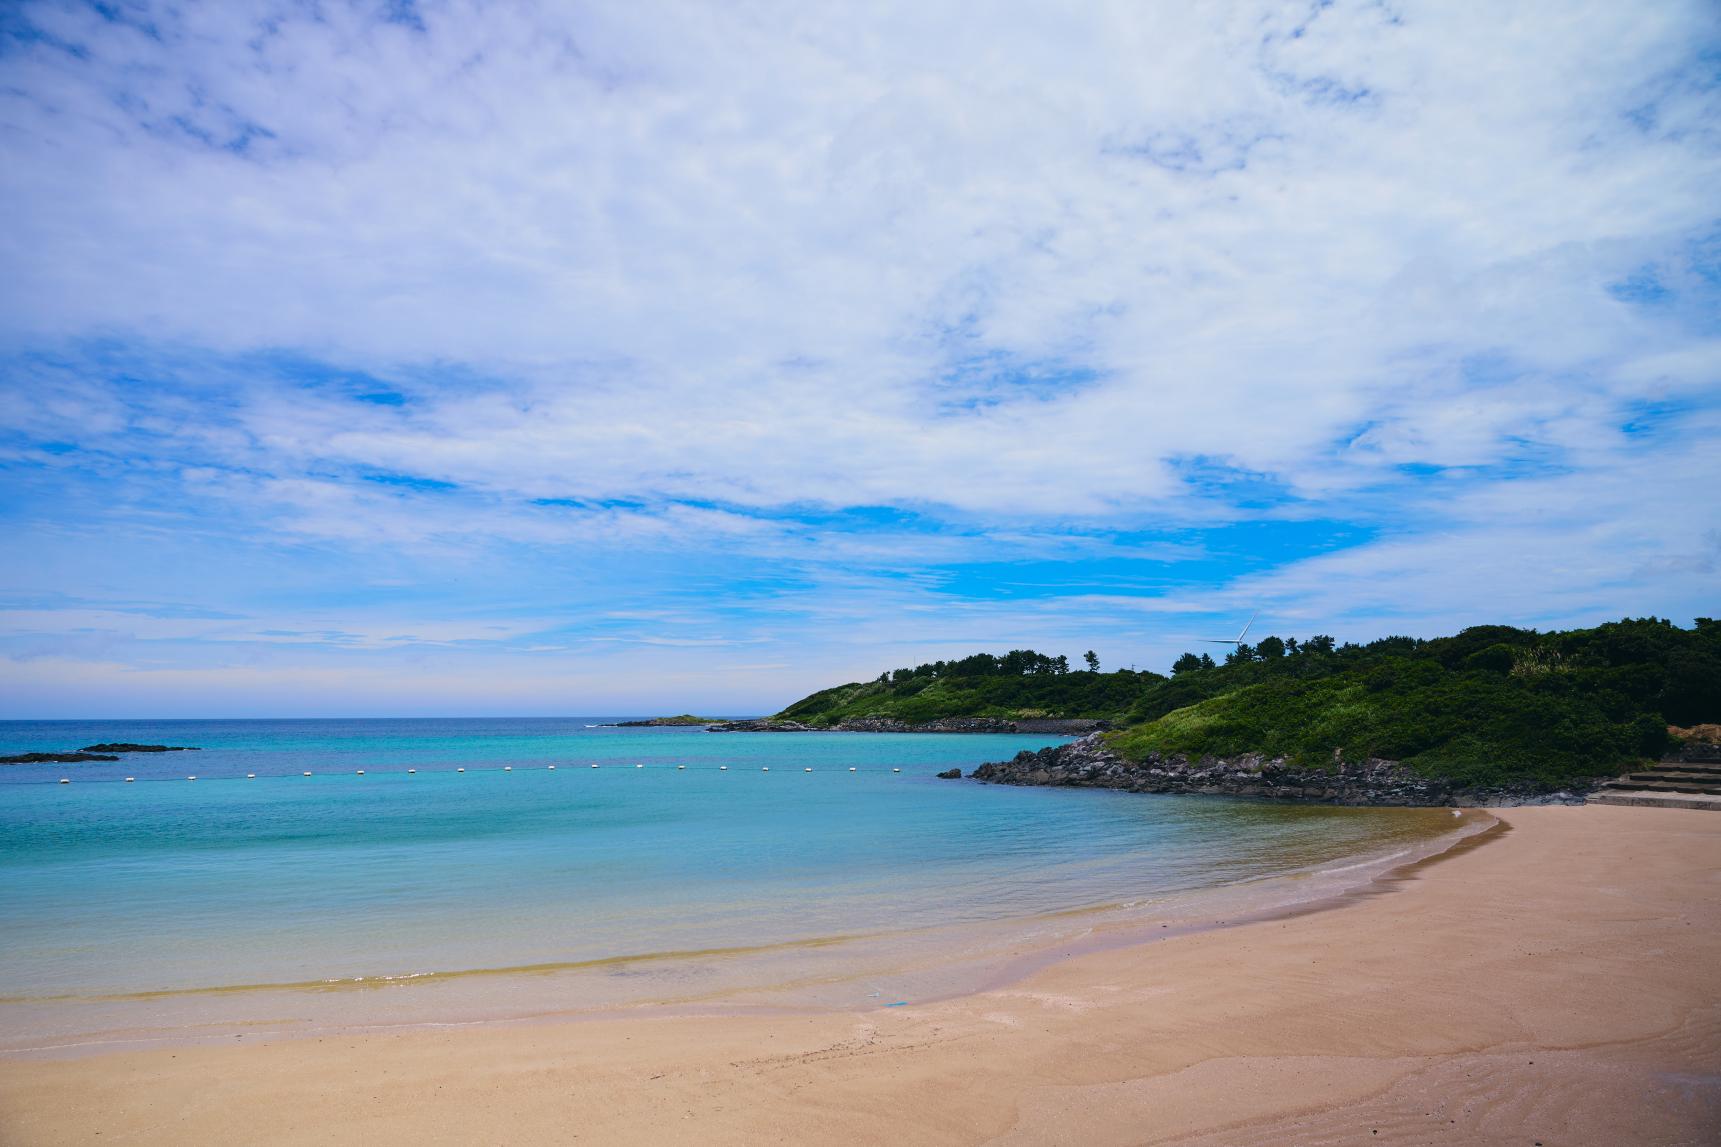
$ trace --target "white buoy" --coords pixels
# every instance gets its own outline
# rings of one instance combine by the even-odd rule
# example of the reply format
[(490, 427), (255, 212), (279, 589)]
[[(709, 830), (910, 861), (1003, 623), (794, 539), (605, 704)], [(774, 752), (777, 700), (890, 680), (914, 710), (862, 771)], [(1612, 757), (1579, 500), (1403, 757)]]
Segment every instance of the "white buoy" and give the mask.
[(67, 784), (71, 783), (69, 778), (60, 778), (59, 781), (60, 784)]
[(596, 769), (600, 768), (600, 764), (595, 763), (591, 765), (591, 769)]
[(504, 766), (503, 771), (512, 771), (512, 766)]
[(893, 768), (892, 771), (894, 773), (900, 773), (902, 769), (898, 768)]
[(724, 765), (719, 767), (721, 771), (728, 771), (728, 766)]
[(814, 770), (810, 767), (806, 767), (803, 772), (810, 773)]
[(678, 771), (684, 771), (686, 767), (684, 764), (677, 766)]
[(304, 771), (302, 774), (303, 776), (308, 777), (312, 776), (312, 773), (309, 771)]
[(852, 773), (858, 772), (856, 767), (851, 767), (847, 770)]
[(644, 767), (643, 764), (640, 764), (636, 763), (636, 769), (641, 769)]
[[(256, 775), (255, 773), (246, 773), (247, 779), (255, 779)], [(128, 781), (133, 778), (127, 778)]]
[(356, 770), (356, 775), (361, 776), (365, 775), (365, 771), (361, 769)]
[(135, 777), (128, 777), (124, 778), (126, 783), (135, 783)]
[(186, 778), (189, 781), (194, 781), (198, 778), (194, 775), (191, 775)]
[(765, 772), (769, 772), (770, 770), (768, 766), (764, 766), (766, 767), (762, 767), (762, 771)]
[(458, 773), (463, 773), (466, 771), (464, 767), (458, 767), (457, 770)]
[(547, 766), (548, 771), (554, 771), (557, 767), (554, 765)]
[(417, 769), (410, 768), (406, 771), (410, 774), (415, 774)]

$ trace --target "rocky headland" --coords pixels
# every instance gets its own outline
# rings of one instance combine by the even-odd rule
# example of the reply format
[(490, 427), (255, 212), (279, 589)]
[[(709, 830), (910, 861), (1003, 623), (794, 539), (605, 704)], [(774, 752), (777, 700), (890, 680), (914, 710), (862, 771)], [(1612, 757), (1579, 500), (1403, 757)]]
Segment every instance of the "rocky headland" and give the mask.
[(1141, 761), (1124, 759), (1095, 734), (1064, 745), (1020, 753), (1010, 761), (982, 764), (969, 775), (975, 780), (997, 784), (1096, 787), (1134, 792), (1239, 796), (1338, 805), (1412, 806), (1498, 806), (1584, 802), (1587, 786), (1552, 791), (1524, 782), (1469, 789), (1451, 781), (1427, 777), (1398, 762), (1375, 758), (1359, 761), (1335, 760), (1330, 768), (1310, 768), (1260, 754), (1192, 760), (1184, 756), (1150, 753)]
[(706, 727), (712, 732), (824, 732), (998, 734), (1022, 733), (1078, 736), (1111, 728), (1109, 723), (1099, 719), (950, 717), (921, 722), (910, 722), (888, 717), (864, 717), (847, 719), (828, 725), (814, 725), (778, 718), (717, 722)]

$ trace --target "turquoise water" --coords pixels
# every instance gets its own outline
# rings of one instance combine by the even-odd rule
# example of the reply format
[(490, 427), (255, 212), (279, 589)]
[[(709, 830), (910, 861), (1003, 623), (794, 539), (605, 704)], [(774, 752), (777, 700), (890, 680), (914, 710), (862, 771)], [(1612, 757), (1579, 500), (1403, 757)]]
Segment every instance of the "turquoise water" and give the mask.
[(202, 752), (131, 756), (119, 763), (0, 768), (0, 995), (12, 1001), (567, 964), (924, 929), (1141, 900), (1283, 872), (1426, 835), (1430, 821), (1389, 811), (1297, 808), (1227, 800), (998, 787), (938, 780), (932, 774), (1055, 742), (1053, 737), (830, 734), (711, 734), (695, 729), (592, 729), (591, 719), (3, 723), (0, 752), (72, 748), (104, 739), (201, 745)]

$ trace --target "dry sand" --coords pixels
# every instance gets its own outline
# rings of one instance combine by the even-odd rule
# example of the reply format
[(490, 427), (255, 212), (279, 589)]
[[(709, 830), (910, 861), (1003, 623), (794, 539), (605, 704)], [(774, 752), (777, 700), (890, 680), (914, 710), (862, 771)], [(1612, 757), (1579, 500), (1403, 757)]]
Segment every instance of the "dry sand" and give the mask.
[(915, 1008), (801, 1016), (644, 1017), (183, 1048), (0, 1064), (0, 1143), (385, 1144), (1062, 1143), (1323, 1144), (1327, 1143), (1710, 1144), (1721, 1142), (1721, 815), (1687, 810), (1592, 806), (1510, 809), (1493, 840), (1418, 870), (1388, 893), (1318, 912), (1073, 958), (1002, 989)]

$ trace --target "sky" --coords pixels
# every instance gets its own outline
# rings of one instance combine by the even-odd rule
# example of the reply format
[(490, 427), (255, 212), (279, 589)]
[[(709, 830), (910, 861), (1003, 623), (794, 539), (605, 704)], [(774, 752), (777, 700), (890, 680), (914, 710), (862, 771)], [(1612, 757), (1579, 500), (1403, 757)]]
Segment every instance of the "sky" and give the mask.
[(1161, 671), (1197, 638), (1227, 636), (1258, 610), (1257, 633), (1434, 636), (1480, 622), (1563, 628), (1631, 615), (1690, 620), (1721, 607), (1721, 5), (1694, 2), (888, 3), (105, 2), (24, 2), (0, 9), (0, 717), (765, 713), (824, 686), (923, 661), (1021, 647)]

